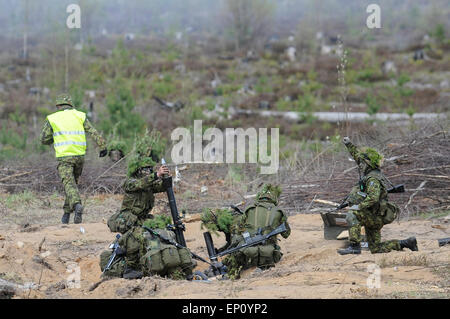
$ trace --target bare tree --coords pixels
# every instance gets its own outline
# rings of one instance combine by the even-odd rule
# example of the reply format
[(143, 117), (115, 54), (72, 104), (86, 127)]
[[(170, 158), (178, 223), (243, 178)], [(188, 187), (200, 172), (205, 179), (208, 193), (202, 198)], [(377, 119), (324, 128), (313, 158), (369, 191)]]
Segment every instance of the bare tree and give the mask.
[(23, 47), (22, 58), (26, 60), (28, 57), (28, 32), (29, 12), (29, 0), (24, 0), (24, 22), (23, 41)]
[(270, 0), (225, 0), (227, 12), (225, 19), (225, 24), (229, 29), (235, 41), (235, 45), (237, 50), (244, 46), (252, 44), (259, 38), (265, 34), (269, 29), (271, 25), (275, 9), (274, 3)]

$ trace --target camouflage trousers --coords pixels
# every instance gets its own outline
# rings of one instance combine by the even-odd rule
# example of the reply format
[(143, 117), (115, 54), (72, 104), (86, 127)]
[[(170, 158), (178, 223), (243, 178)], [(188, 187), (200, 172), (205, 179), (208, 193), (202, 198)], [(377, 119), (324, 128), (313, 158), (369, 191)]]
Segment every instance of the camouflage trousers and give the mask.
[(255, 266), (264, 269), (274, 267), (277, 262), (279, 262), (283, 254), (282, 254), (279, 246), (275, 244), (267, 244), (265, 245), (258, 245), (244, 248), (236, 252), (229, 255), (223, 259), (223, 264), (227, 266), (228, 270), (228, 275), (232, 278), (236, 279), (240, 278), (241, 271)]
[(392, 240), (381, 242), (381, 230), (384, 224), (381, 216), (376, 213), (378, 212), (366, 211), (357, 211), (353, 212), (359, 222), (349, 228), (349, 241), (353, 244), (359, 244), (361, 241), (361, 227), (364, 226), (365, 228), (366, 236), (370, 252), (373, 253), (385, 253), (389, 252), (393, 250), (401, 250), (399, 240)]
[(75, 203), (81, 203), (81, 200), (77, 186), (80, 175), (81, 176), (84, 163), (84, 156), (72, 156), (70, 157), (59, 158), (58, 161), (57, 170), (63, 184), (65, 195), (65, 202), (63, 207), (64, 213), (72, 213), (74, 209)]

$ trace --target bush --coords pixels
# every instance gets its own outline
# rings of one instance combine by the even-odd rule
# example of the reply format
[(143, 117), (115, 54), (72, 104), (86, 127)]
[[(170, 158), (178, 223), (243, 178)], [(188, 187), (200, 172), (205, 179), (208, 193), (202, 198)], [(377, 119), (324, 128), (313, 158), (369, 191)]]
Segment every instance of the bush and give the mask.
[(108, 112), (108, 116), (103, 119), (101, 126), (105, 133), (110, 133), (114, 132), (119, 137), (127, 139), (132, 138), (137, 134), (143, 132), (145, 122), (141, 115), (133, 112), (135, 102), (131, 94), (131, 91), (127, 88), (119, 80), (112, 94), (108, 95), (106, 99), (106, 105)]
[(369, 94), (366, 98), (367, 109), (367, 113), (370, 115), (375, 115), (380, 110), (381, 106), (377, 99), (374, 95)]
[(397, 79), (397, 85), (400, 87), (404, 87), (402, 86), (410, 81), (410, 80), (409, 76), (403, 73), (404, 74), (399, 75), (399, 77)]
[(151, 84), (151, 86), (153, 89), (153, 93), (160, 98), (166, 98), (176, 90), (175, 86), (172, 82), (172, 77), (169, 75), (164, 75), (163, 78), (156, 81)]
[(446, 38), (445, 32), (445, 28), (443, 24), (437, 24), (435, 28), (433, 34), (433, 35), (436, 39), (438, 43), (443, 43)]

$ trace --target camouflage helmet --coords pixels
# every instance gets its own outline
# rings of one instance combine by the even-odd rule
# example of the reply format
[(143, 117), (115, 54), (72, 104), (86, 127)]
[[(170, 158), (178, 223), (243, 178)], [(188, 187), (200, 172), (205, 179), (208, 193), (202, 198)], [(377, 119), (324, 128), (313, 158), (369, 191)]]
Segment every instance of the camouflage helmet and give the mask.
[(150, 134), (147, 130), (145, 135), (141, 137), (136, 140), (135, 146), (129, 158), (128, 163), (128, 176), (132, 176), (141, 168), (147, 167), (151, 167), (155, 166), (160, 159), (164, 152), (164, 143), (161, 137), (160, 132), (154, 130)]
[(227, 209), (219, 209), (213, 210), (209, 208), (205, 208), (201, 216), (201, 229), (206, 228), (207, 230), (217, 234), (217, 231), (220, 231), (224, 233), (231, 233), (235, 218), (239, 216), (235, 214), (233, 210)]
[(165, 147), (164, 146), (164, 142), (159, 131), (152, 130), (149, 134), (148, 129), (144, 135), (136, 141), (135, 147), (135, 151), (139, 156), (144, 157), (152, 157), (157, 163), (163, 155)]
[(379, 168), (382, 162), (383, 158), (383, 157), (378, 151), (373, 148), (369, 147), (365, 147), (361, 149), (360, 154), (360, 158), (372, 168)]
[(170, 217), (162, 214), (158, 214), (158, 215), (151, 216), (153, 217), (147, 219), (143, 222), (143, 226), (145, 226), (152, 229), (166, 229), (167, 225), (171, 224), (171, 220), (172, 221)]
[(128, 162), (128, 164), (127, 175), (130, 177), (134, 175), (138, 172), (139, 169), (147, 167), (152, 167), (156, 165), (156, 162), (150, 157), (141, 157), (137, 154), (133, 153), (135, 154), (130, 155)]
[(278, 204), (278, 202), (281, 192), (281, 188), (277, 185), (275, 186), (271, 184), (264, 184), (261, 190), (257, 193), (255, 201), (259, 201), (264, 199), (270, 201), (276, 205)]
[(73, 102), (71, 96), (68, 94), (64, 93), (59, 95), (58, 95), (55, 100), (55, 104), (56, 106), (63, 105), (69, 105), (73, 107)]

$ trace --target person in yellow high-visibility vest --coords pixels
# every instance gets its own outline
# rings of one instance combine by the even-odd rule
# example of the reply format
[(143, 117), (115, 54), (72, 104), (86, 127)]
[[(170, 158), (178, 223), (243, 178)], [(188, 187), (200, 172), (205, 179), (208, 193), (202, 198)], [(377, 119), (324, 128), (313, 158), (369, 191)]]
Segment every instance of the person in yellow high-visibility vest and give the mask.
[(100, 157), (107, 156), (107, 151), (106, 142), (86, 117), (86, 113), (78, 111), (74, 108), (72, 100), (70, 96), (66, 94), (61, 94), (56, 99), (57, 112), (49, 115), (46, 120), (40, 136), (41, 143), (47, 145), (53, 144), (55, 150), (55, 154), (58, 162), (57, 169), (63, 184), (65, 193), (65, 202), (63, 207), (64, 213), (61, 220), (62, 224), (68, 224), (71, 212), (75, 212), (74, 223), (81, 223), (83, 208), (77, 186), (78, 180), (82, 172), (86, 150), (86, 138), (85, 133), (88, 132), (95, 141), (100, 149)]

